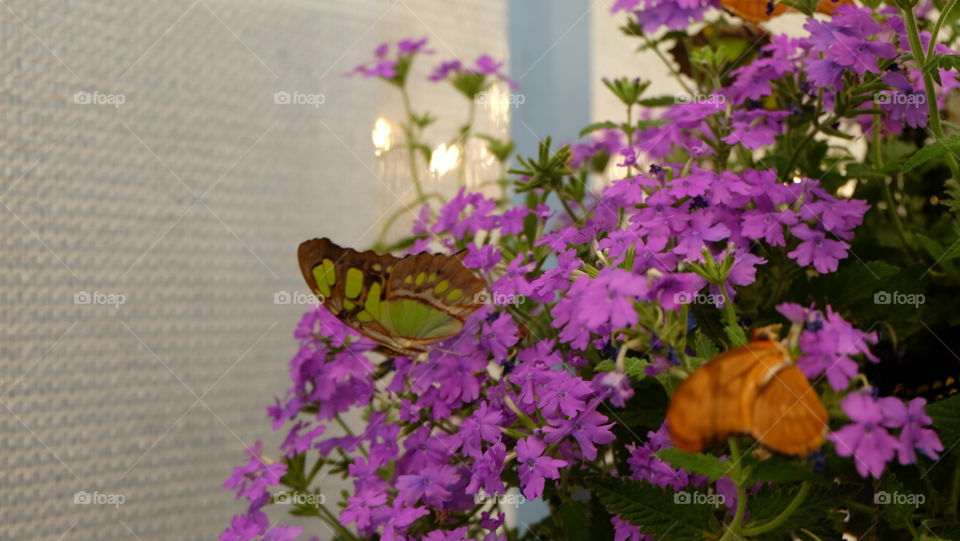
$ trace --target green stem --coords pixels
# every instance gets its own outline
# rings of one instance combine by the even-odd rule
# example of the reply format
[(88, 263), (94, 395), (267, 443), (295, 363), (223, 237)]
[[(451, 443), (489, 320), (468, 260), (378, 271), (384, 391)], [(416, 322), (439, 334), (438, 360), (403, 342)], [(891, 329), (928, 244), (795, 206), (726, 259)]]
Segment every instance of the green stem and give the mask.
[(732, 462), (732, 473), (728, 477), (735, 483), (737, 494), (737, 504), (734, 516), (720, 540), (721, 541), (727, 541), (735, 539), (742, 539), (742, 532), (740, 532), (740, 528), (746, 509), (746, 501), (747, 497), (745, 487), (743, 486), (742, 471), (740, 462), (741, 456), (739, 446), (735, 438), (728, 438), (728, 445), (730, 450), (731, 456), (729, 460)]
[(407, 118), (407, 123), (404, 130), (406, 138), (406, 144), (411, 175), (417, 194), (419, 200), (423, 200), (424, 194), (420, 180), (416, 157), (416, 139), (415, 135), (416, 125), (408, 92), (405, 86), (402, 86), (401, 92), (404, 108)]
[[(944, 134), (937, 102), (935, 83), (927, 65), (928, 59), (924, 53), (920, 39), (916, 18), (913, 9), (901, 9), (906, 25), (907, 33), (916, 64), (922, 75), (924, 83), (929, 114), (929, 129), (940, 142), (944, 139)], [(955, 181), (960, 179), (960, 167), (952, 152), (947, 152), (946, 157), (948, 166)], [(931, 41), (932, 47), (936, 41)]]
[(538, 430), (538, 425), (518, 407), (508, 395), (504, 395), (504, 402), (518, 417), (522, 424), (531, 430)]
[(334, 515), (322, 504), (321, 504), (315, 508), (323, 514), (317, 516), (326, 522), (339, 532), (345, 539), (352, 540), (356, 540), (360, 539), (356, 536), (340, 523), (339, 519)]
[(793, 171), (799, 158), (802, 149), (811, 142), (822, 127), (826, 125), (830, 125), (839, 120), (839, 116), (835, 114), (827, 118), (816, 123), (812, 131), (800, 142), (783, 172), (780, 179), (783, 182), (787, 181), (793, 175)]
[(668, 69), (673, 76), (683, 88), (685, 92), (686, 92), (692, 96), (694, 92), (684, 80), (674, 66), (662, 53), (657, 45), (644, 36), (645, 41), (648, 46)]
[(927, 58), (932, 57), (935, 53), (935, 47), (941, 27), (947, 16), (957, 3), (957, 0), (949, 0), (942, 10), (932, 30), (930, 42), (926, 54)]
[(811, 485), (806, 481), (801, 484), (800, 489), (793, 499), (781, 513), (766, 523), (750, 528), (744, 528), (740, 533), (747, 537), (752, 537), (772, 531), (779, 527), (794, 514), (806, 499), (810, 491)]

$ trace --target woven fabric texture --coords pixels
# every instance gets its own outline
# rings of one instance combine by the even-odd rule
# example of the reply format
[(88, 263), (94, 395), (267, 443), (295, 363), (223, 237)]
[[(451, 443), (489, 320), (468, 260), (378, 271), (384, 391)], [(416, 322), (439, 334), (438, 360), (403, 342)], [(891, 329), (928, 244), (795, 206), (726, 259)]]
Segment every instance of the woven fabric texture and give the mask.
[[(383, 209), (370, 201), (398, 202), (404, 182), (385, 183), (377, 174), (370, 133), (376, 116), (397, 113), (397, 99), (373, 82), (341, 76), (355, 64), (367, 60), (377, 42), (409, 36), (430, 36), (436, 59), (474, 56), (493, 44), (503, 48), (505, 7), (498, 1), (321, 0), (5, 0), (0, 3), (0, 78), (0, 267), (0, 540), (207, 540), (216, 538), (243, 504), (219, 486), (245, 458), (244, 449), (258, 439), (277, 449), (264, 408), (287, 387), (287, 361), (296, 348), (290, 334), (307, 301), (294, 256), (299, 241), (324, 234), (344, 244), (363, 245), (372, 240)], [(459, 106), (445, 88), (420, 84), (434, 113), (443, 116)], [(310, 533), (329, 540), (330, 532), (312, 522)]]

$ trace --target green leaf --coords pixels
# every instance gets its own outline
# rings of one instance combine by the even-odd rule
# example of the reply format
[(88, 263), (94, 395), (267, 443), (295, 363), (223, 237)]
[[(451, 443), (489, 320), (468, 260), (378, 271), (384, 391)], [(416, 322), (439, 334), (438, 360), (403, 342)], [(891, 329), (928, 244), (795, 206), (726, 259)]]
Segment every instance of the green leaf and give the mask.
[(636, 526), (641, 527), (643, 533), (657, 539), (668, 539), (687, 540), (702, 539), (710, 534), (708, 522), (716, 507), (707, 504), (693, 503), (679, 504), (676, 498), (679, 494), (671, 490), (665, 490), (650, 484), (609, 477), (596, 477), (587, 479), (587, 486), (609, 511)]
[[(627, 357), (624, 362), (624, 372), (628, 375), (635, 379), (642, 379), (646, 376), (645, 367), (651, 364), (648, 359), (642, 359), (631, 357)], [(596, 365), (596, 370), (606, 372), (613, 371), (616, 367), (614, 360), (606, 359)]]
[(842, 310), (859, 301), (870, 298), (876, 293), (888, 287), (890, 279), (900, 272), (899, 268), (882, 261), (871, 261), (864, 264), (856, 264), (847, 265), (834, 273), (819, 276), (810, 282), (809, 289), (812, 298), (823, 304), (829, 304), (836, 310)]
[(880, 505), (882, 509), (881, 514), (889, 525), (896, 530), (909, 530), (913, 525), (913, 515), (918, 508), (914, 505), (906, 503), (907, 499), (902, 496), (906, 496), (903, 484), (897, 479), (896, 475), (890, 475), (883, 484), (883, 490), (875, 493), (875, 503)]
[(716, 344), (699, 329), (695, 333), (692, 346), (698, 358), (706, 360), (712, 359), (720, 354), (720, 351)]
[(644, 107), (660, 107), (673, 105), (677, 103), (677, 100), (675, 96), (659, 96), (657, 97), (647, 98), (639, 101), (639, 104)]
[(564, 538), (573, 541), (589, 541), (590, 537), (587, 527), (588, 523), (586, 511), (586, 507), (583, 503), (572, 500), (566, 500), (559, 506), (558, 513), (558, 517), (563, 526)]
[(930, 73), (940, 68), (948, 70), (953, 70), (960, 71), (960, 55), (954, 54), (941, 54), (929, 59), (924, 69), (925, 72)]
[(950, 449), (957, 445), (960, 440), (960, 393), (950, 398), (927, 405), (926, 411), (933, 421), (933, 425), (943, 444), (945, 449)]
[(724, 327), (724, 331), (734, 347), (744, 346), (747, 342), (747, 338), (743, 329), (738, 325), (729, 325)]
[(601, 129), (618, 129), (621, 127), (619, 125), (611, 121), (603, 121), (589, 124), (579, 132), (579, 137), (582, 137), (588, 134)]
[(938, 140), (921, 148), (908, 159), (901, 168), (901, 173), (905, 173), (928, 162), (937, 158), (942, 158), (948, 153), (952, 153), (957, 154), (960, 150), (960, 136), (953, 136), (945, 140)]
[(858, 162), (853, 162), (846, 165), (846, 172), (848, 176), (863, 179), (868, 179), (881, 180), (886, 178), (886, 172), (878, 170), (867, 164)]
[[(843, 518), (835, 508), (842, 506), (859, 491), (860, 486), (850, 485), (832, 485), (812, 485), (807, 496), (799, 507), (778, 528), (757, 537), (763, 541), (790, 539), (790, 532), (803, 528), (813, 532), (823, 539), (831, 538), (839, 538), (843, 528)], [(771, 486), (764, 486), (758, 495), (750, 499), (749, 505), (751, 526), (761, 525), (778, 516), (794, 498), (799, 490), (799, 485), (785, 485), (778, 484)], [(810, 538), (802, 535), (803, 540)]]
[(714, 456), (701, 453), (691, 453), (672, 447), (658, 450), (654, 455), (676, 467), (701, 475), (709, 476), (711, 483), (726, 475), (730, 472), (730, 467), (719, 460)]

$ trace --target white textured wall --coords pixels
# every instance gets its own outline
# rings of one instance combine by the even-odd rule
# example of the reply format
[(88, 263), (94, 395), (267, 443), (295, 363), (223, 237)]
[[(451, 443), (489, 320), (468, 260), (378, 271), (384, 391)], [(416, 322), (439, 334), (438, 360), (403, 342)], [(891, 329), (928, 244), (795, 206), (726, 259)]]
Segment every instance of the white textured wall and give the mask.
[[(304, 307), (273, 304), (275, 291), (304, 291), (294, 257), (298, 241), (318, 234), (356, 245), (368, 243), (380, 214), (372, 200), (390, 199), (377, 176), (369, 133), (377, 114), (392, 115), (398, 102), (377, 83), (340, 75), (368, 57), (379, 40), (427, 34), (440, 57), (504, 51), (505, 10), (500, 2), (401, 0), (83, 0), (2, 0), (0, 16), (0, 323), (0, 540), (208, 540), (216, 537), (240, 506), (220, 485), (253, 441), (264, 438), (275, 449), (264, 407), (286, 387), (287, 360), (295, 348), (289, 333)], [(327, 101), (319, 108), (273, 104), (275, 91), (322, 93)], [(73, 504), (75, 491), (123, 494), (127, 503), (118, 507)], [(74, 104), (73, 95), (82, 91), (125, 96), (122, 106)], [(74, 294), (85, 292), (125, 296), (121, 307), (74, 304)], [(449, 91), (423, 84), (432, 110), (441, 114), (457, 105)], [(321, 540), (331, 536), (324, 528), (314, 526)]]

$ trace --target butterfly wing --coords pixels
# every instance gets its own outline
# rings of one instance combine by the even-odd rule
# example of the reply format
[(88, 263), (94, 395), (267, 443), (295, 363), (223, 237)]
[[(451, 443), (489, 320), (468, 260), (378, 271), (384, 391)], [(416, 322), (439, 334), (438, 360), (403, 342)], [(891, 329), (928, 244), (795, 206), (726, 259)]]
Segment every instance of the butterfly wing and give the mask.
[(794, 366), (786, 366), (774, 374), (766, 384), (760, 388), (753, 406), (753, 420), (752, 435), (766, 446), (781, 453), (793, 455), (805, 455), (819, 448), (823, 444), (827, 427), (827, 411), (801, 370)]
[(324, 238), (301, 243), (298, 256), (302, 273), (310, 289), (324, 298), (324, 305), (343, 322), (392, 351), (405, 355), (415, 355), (426, 351), (434, 344), (459, 333), (468, 316), (481, 305), (474, 302), (475, 295), (484, 289), (484, 283), (463, 265), (459, 257), (436, 254), (418, 254), (401, 258), (343, 248)]
[(820, 447), (824, 440), (827, 418), (826, 410), (802, 372), (792, 365), (788, 354), (776, 341), (758, 340), (720, 355), (699, 368), (678, 387), (671, 401), (667, 416), (668, 430), (675, 445), (686, 451), (699, 452), (711, 443), (737, 433), (748, 433), (767, 447), (785, 454), (804, 455)]
[[(721, 0), (722, 6), (743, 19), (754, 23), (767, 21), (792, 9), (782, 2), (769, 2), (765, 0)], [(836, 7), (843, 4), (852, 4), (854, 0), (820, 0), (817, 10), (818, 13), (832, 14)]]
[(726, 352), (702, 365), (680, 384), (672, 397), (667, 414), (667, 427), (673, 441), (677, 447), (690, 452), (699, 452), (711, 443), (734, 434), (749, 431), (751, 424), (753, 402), (757, 386), (749, 384), (759, 368), (779, 361), (779, 351), (771, 341), (757, 341)]

